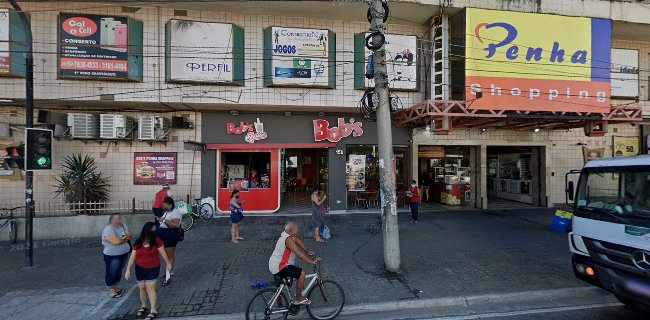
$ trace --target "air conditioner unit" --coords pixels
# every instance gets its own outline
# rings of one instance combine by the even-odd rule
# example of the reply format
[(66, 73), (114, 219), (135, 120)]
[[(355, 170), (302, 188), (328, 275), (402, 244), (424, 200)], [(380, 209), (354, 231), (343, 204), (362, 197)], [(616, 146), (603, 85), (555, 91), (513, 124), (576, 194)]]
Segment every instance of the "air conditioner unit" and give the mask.
[(139, 140), (167, 140), (170, 125), (170, 121), (165, 118), (157, 116), (140, 116), (138, 124), (138, 136)]
[(130, 117), (124, 115), (104, 114), (100, 114), (100, 138), (105, 139), (131, 139), (133, 136), (133, 132), (135, 125), (134, 119)]
[(89, 139), (99, 138), (99, 116), (95, 114), (73, 113), (68, 113), (68, 126), (70, 129), (70, 135), (72, 138)]

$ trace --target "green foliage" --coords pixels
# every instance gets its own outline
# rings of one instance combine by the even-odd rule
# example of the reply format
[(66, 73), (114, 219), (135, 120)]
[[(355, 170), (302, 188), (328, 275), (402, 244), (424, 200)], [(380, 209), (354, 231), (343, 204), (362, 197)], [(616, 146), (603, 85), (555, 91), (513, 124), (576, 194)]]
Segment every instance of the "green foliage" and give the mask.
[(66, 203), (79, 203), (106, 202), (109, 198), (109, 186), (110, 188), (109, 178), (98, 171), (95, 159), (86, 154), (83, 158), (81, 154), (74, 154), (66, 156), (62, 165), (63, 169), (56, 180), (55, 193), (63, 196)]

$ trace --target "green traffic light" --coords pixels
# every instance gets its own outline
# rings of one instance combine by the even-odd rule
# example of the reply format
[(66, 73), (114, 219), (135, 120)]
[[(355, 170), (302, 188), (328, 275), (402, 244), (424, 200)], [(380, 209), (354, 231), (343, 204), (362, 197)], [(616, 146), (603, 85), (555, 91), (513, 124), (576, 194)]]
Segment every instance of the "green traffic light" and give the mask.
[(37, 159), (37, 164), (40, 166), (45, 166), (49, 165), (50, 161), (50, 159), (49, 158), (45, 156), (42, 156)]

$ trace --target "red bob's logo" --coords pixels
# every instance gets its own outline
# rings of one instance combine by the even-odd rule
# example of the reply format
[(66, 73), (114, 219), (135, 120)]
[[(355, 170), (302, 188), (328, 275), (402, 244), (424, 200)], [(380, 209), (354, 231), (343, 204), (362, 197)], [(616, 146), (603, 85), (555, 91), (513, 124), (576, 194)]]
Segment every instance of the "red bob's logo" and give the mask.
[(87, 37), (92, 35), (97, 32), (98, 28), (96, 23), (90, 19), (83, 17), (74, 17), (67, 19), (63, 22), (62, 27), (65, 32), (73, 36), (78, 37)]

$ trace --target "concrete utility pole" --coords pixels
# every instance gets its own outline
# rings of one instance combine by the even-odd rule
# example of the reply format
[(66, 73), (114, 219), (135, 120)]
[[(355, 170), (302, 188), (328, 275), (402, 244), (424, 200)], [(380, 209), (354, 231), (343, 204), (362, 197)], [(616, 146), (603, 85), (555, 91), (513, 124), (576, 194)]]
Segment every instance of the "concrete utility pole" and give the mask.
[(373, 52), (374, 80), (374, 91), (378, 95), (379, 105), (376, 110), (377, 116), (378, 146), (379, 152), (379, 168), (381, 199), (384, 252), (385, 269), (390, 272), (398, 272), (400, 267), (400, 252), (395, 183), (395, 174), (393, 162), (392, 129), (388, 85), (387, 68), (385, 63), (384, 26), (384, 18), (386, 14), (381, 0), (372, 0), (370, 5), (371, 19), (371, 32), (375, 33), (372, 39), (372, 44), (383, 44)]
[[(33, 109), (34, 105), (33, 100), (33, 47), (31, 27), (29, 20), (21, 7), (17, 4), (15, 0), (8, 0), (21, 19), (25, 32), (27, 48), (25, 61), (26, 83), (26, 128), (33, 128)], [(26, 171), (25, 182), (25, 196), (26, 200), (25, 213), (25, 239), (26, 243), (25, 258), (25, 263), (27, 267), (33, 266), (33, 215), (34, 211), (33, 194), (33, 171)]]

